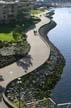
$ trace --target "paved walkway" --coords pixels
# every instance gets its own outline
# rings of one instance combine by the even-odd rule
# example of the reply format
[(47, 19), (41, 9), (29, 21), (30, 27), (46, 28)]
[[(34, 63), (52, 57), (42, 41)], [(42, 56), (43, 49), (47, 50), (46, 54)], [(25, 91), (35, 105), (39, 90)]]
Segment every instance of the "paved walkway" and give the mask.
[[(14, 79), (21, 76), (26, 74), (34, 70), (41, 65), (47, 60), (45, 59), (48, 59), (50, 52), (50, 48), (48, 44), (48, 46), (43, 42), (39, 36), (39, 33), (36, 37), (35, 34), (34, 36), (33, 29), (31, 30), (26, 33), (28, 36), (28, 42), (30, 43), (31, 47), (31, 49), (27, 57), (25, 58), (23, 58), (17, 62), (14, 63), (8, 66), (1, 69), (0, 70), (0, 75), (2, 75), (4, 79), (4, 81), (0, 82), (0, 86), (1, 85), (4, 87), (6, 87), (7, 84)], [(43, 12), (41, 17), (40, 16), (40, 15), (37, 16), (41, 18), (41, 21), (37, 24), (36, 23), (36, 28), (37, 30), (43, 25), (50, 22), (50, 20), (48, 18), (44, 17)], [(4, 103), (0, 103), (0, 108), (7, 108)], [(45, 13), (48, 11), (44, 12)]]

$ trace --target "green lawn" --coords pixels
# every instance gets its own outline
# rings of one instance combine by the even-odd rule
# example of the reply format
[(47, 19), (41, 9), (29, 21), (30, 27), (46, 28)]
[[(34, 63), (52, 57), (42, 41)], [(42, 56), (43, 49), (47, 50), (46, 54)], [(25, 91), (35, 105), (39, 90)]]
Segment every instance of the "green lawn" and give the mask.
[(10, 41), (14, 40), (13, 35), (12, 37), (12, 32), (10, 33), (0, 33), (0, 40), (6, 41)]
[(33, 14), (39, 14), (45, 11), (39, 10), (33, 10), (32, 9), (31, 14), (35, 15)]
[(0, 25), (0, 40), (10, 41), (14, 40), (12, 34), (12, 32), (14, 28), (14, 26), (10, 25)]
[[(19, 101), (13, 102), (15, 101), (12, 102), (14, 105), (15, 106), (18, 108), (19, 108)], [(25, 104), (24, 105), (24, 101), (20, 101), (20, 108), (24, 108)]]

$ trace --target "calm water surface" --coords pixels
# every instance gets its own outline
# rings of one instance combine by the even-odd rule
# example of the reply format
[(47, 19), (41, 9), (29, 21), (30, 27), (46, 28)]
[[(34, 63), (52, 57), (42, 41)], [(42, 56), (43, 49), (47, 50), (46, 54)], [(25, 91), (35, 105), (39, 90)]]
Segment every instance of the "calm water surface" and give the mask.
[(49, 32), (48, 37), (49, 35), (49, 38), (60, 51), (63, 55), (66, 61), (66, 65), (65, 66), (60, 80), (52, 91), (51, 97), (58, 103), (69, 102), (71, 102), (71, 8), (59, 8), (55, 9), (55, 14), (53, 19), (57, 24), (57, 26)]

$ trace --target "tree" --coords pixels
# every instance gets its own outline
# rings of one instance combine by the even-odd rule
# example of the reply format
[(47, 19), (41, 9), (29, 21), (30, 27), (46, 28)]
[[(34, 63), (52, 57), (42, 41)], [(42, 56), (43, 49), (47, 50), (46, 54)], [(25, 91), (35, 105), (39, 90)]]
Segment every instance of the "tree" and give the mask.
[(21, 40), (22, 30), (22, 28), (18, 25), (17, 25), (13, 32), (13, 37), (17, 43), (19, 40)]

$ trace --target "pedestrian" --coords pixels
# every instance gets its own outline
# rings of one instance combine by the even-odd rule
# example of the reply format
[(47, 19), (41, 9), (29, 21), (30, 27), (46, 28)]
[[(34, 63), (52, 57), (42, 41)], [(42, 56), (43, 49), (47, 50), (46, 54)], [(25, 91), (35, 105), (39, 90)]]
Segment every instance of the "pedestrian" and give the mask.
[(34, 100), (32, 100), (31, 105), (32, 108), (35, 108), (36, 104)]

